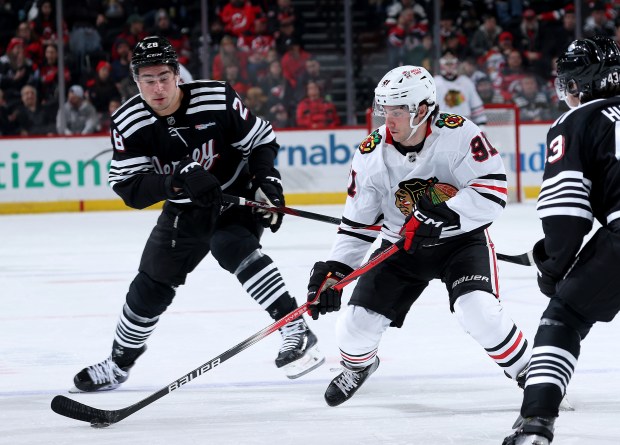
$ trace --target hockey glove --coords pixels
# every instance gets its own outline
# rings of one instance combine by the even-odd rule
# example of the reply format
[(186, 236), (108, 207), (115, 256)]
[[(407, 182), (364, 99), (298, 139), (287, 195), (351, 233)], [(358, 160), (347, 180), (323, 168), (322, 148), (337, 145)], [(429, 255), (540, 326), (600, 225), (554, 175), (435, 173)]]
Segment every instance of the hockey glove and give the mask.
[[(269, 176), (257, 177), (255, 181), (258, 187), (255, 193), (255, 197), (256, 201), (265, 202), (274, 207), (284, 206), (285, 202), (282, 185), (278, 170), (272, 169)], [(280, 228), (284, 214), (277, 212), (271, 212), (264, 209), (257, 208), (254, 209), (258, 216), (260, 222), (263, 227), (268, 228), (274, 233)]]
[(190, 158), (185, 158), (175, 168), (172, 181), (172, 187), (181, 188), (188, 195), (193, 203), (199, 206), (204, 207), (213, 206), (217, 207), (221, 206), (222, 200), (222, 191), (219, 182), (215, 176), (204, 169), (201, 165)]
[(342, 291), (335, 290), (331, 287), (339, 281), (354, 270), (347, 265), (336, 261), (328, 261), (326, 262), (316, 262), (312, 270), (308, 286), (307, 301), (313, 301), (318, 293), (319, 297), (318, 301), (309, 307), (309, 312), (313, 319), (317, 320), (320, 314), (324, 315), (326, 313), (340, 310), (341, 304)]
[(429, 197), (424, 193), (414, 206), (412, 212), (407, 217), (400, 233), (405, 239), (404, 249), (409, 253), (413, 253), (421, 246), (431, 245), (437, 243), (444, 227), (455, 225), (460, 226), (459, 215), (453, 211), (443, 202), (438, 205), (434, 205)]
[(546, 269), (543, 263), (550, 258), (549, 257), (546, 252), (544, 244), (544, 238), (535, 243), (533, 248), (532, 255), (535, 263), (538, 270), (537, 275), (537, 280), (540, 291), (545, 295), (549, 297), (553, 296), (556, 291), (556, 281), (550, 274), (546, 273)]

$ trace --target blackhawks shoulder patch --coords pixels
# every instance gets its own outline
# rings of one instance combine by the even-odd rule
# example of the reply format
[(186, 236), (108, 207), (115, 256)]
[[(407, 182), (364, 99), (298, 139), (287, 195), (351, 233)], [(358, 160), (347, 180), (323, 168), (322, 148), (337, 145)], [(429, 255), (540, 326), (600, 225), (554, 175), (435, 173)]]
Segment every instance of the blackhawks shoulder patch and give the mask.
[(440, 113), (439, 117), (435, 123), (436, 126), (440, 128), (446, 127), (451, 129), (456, 128), (462, 126), (466, 119), (460, 115), (445, 113)]
[(376, 130), (369, 135), (365, 138), (359, 146), (360, 153), (365, 154), (372, 152), (380, 142), (382, 138), (378, 131)]

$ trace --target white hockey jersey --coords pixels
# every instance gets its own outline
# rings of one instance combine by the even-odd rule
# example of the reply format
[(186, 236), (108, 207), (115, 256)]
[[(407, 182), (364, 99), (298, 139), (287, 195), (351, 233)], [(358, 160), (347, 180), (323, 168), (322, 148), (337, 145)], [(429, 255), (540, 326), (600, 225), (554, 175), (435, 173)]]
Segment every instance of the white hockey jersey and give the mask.
[(435, 78), (437, 100), (440, 110), (460, 115), (470, 119), (478, 125), (483, 125), (487, 123), (487, 118), (484, 109), (484, 104), (476, 90), (474, 83), (468, 76), (460, 75), (453, 80), (448, 80), (442, 76), (436, 76)]
[(491, 224), (501, 213), (507, 201), (507, 183), (503, 162), (498, 152), (474, 123), (458, 115), (440, 112), (427, 126), (426, 138), (419, 152), (402, 153), (397, 148), (388, 129), (383, 125), (368, 136), (360, 145), (353, 157), (347, 191), (348, 195), (337, 237), (328, 259), (339, 261), (355, 268), (360, 265), (370, 245), (381, 232), (382, 236), (391, 242), (396, 242), (400, 237), (400, 231), (413, 206), (422, 194), (428, 192), (436, 204), (445, 201), (449, 208), (460, 215), (460, 226), (441, 232), (441, 240), (481, 230)]

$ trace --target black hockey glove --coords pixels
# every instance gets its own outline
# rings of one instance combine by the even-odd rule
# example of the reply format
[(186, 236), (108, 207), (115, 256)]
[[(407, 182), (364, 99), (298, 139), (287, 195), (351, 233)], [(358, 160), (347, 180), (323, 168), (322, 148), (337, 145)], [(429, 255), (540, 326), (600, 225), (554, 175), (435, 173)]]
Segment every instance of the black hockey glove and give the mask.
[(316, 262), (312, 270), (308, 286), (307, 301), (313, 301), (318, 293), (319, 297), (318, 301), (314, 304), (310, 306), (309, 312), (313, 319), (317, 320), (320, 314), (326, 314), (326, 313), (340, 310), (341, 304), (342, 291), (335, 290), (331, 287), (354, 270), (347, 265), (336, 261), (328, 261), (326, 262)]
[(413, 253), (421, 246), (431, 245), (436, 243), (439, 238), (444, 227), (455, 225), (459, 226), (460, 222), (459, 215), (453, 211), (443, 202), (438, 205), (434, 205), (429, 196), (423, 194), (414, 206), (412, 212), (407, 217), (400, 233), (405, 239), (404, 249), (409, 253)]
[(537, 276), (537, 280), (540, 291), (545, 295), (549, 297), (553, 296), (556, 292), (556, 286), (557, 282), (550, 274), (546, 273), (546, 269), (543, 263), (550, 258), (549, 257), (546, 252), (544, 244), (544, 238), (535, 243), (533, 248), (532, 255), (538, 271)]
[[(285, 202), (282, 185), (279, 172), (273, 168), (269, 175), (254, 178), (257, 188), (255, 194), (256, 201), (265, 202), (274, 207), (284, 206)], [(257, 215), (262, 226), (269, 229), (275, 233), (281, 226), (283, 217), (283, 213), (273, 212), (258, 208), (253, 209)]]
[(190, 158), (187, 158), (178, 163), (173, 173), (172, 186), (178, 188), (182, 188), (185, 193), (187, 193), (194, 204), (203, 207), (213, 206), (220, 208), (222, 201), (222, 191), (219, 182), (215, 176), (204, 169), (201, 165)]

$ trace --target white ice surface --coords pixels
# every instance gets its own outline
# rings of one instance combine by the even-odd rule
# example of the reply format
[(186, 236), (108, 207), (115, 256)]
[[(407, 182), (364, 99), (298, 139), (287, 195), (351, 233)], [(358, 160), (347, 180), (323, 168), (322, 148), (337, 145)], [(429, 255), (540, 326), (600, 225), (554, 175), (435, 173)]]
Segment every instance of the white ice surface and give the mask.
[[(54, 394), (64, 394), (102, 410), (122, 408), (141, 400), (270, 324), (271, 320), (243, 291), (237, 281), (208, 257), (189, 278), (150, 339), (148, 352), (138, 361), (129, 380), (119, 390), (97, 394), (67, 395), (75, 372), (108, 356), (118, 316), (129, 284), (135, 275), (142, 247), (159, 212), (115, 212), (0, 216), (0, 444), (177, 445), (201, 444), (338, 445), (361, 444), (500, 444), (512, 425), (521, 403), (521, 391), (494, 365), (477, 343), (461, 330), (456, 319), (449, 313), (446, 293), (440, 282), (433, 282), (411, 311), (403, 329), (389, 329), (378, 352), (382, 360), (380, 368), (351, 400), (338, 408), (327, 407), (322, 396), (338, 365), (338, 350), (334, 338), (335, 313), (310, 323), (328, 360), (325, 366), (297, 380), (289, 380), (272, 364), (281, 341), (277, 332), (179, 389), (108, 429), (92, 429), (88, 424), (54, 414), (49, 407)], [(583, 351), (568, 394), (577, 411), (562, 413), (556, 424), (556, 444), (620, 444), (620, 357), (617, 344), (620, 332), (617, 322), (596, 325), (582, 345)], [(280, 232), (263, 236), (264, 250), (277, 262), (291, 292), (302, 302), (310, 268), (315, 261), (326, 258), (335, 233), (335, 226), (288, 215)], [(502, 303), (531, 340), (547, 300), (537, 290), (534, 268), (501, 263)], [(491, 230), (498, 252), (514, 254), (528, 250), (542, 233), (532, 204), (510, 205)], [(304, 209), (339, 216), (339, 206), (317, 206)]]

